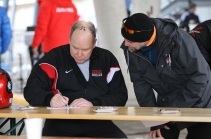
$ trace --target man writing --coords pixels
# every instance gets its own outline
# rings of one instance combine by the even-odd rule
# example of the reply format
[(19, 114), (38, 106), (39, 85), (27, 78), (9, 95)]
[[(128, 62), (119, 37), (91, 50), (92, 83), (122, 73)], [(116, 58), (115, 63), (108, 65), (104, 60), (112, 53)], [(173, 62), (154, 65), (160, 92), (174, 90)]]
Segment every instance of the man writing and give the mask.
[[(24, 89), (24, 96), (30, 105), (41, 106), (61, 107), (67, 105), (80, 107), (103, 106), (124, 106), (127, 100), (127, 91), (122, 73), (117, 60), (109, 51), (101, 48), (95, 47), (96, 41), (96, 30), (93, 24), (90, 22), (77, 21), (72, 27), (70, 35), (70, 44), (59, 47), (52, 50), (48, 53), (34, 66)], [(112, 121), (106, 120), (63, 120), (47, 119), (43, 129), (43, 136), (70, 136), (74, 137), (78, 136), (83, 137), (100, 137), (121, 138), (125, 138), (126, 136)], [(59, 94), (60, 91), (62, 95)]]

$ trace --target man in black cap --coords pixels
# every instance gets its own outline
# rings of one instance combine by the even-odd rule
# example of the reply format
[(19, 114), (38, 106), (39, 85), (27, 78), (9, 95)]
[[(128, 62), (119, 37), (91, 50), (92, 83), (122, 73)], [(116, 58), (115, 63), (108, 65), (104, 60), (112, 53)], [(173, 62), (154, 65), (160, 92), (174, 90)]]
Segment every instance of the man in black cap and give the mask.
[[(124, 41), (121, 46), (124, 52), (130, 75), (132, 81), (134, 86), (134, 90), (139, 104), (142, 107), (170, 107), (199, 108), (211, 108), (211, 82), (208, 80), (211, 80), (210, 68), (200, 52), (197, 45), (192, 37), (182, 29), (178, 28), (175, 22), (170, 19), (150, 18), (144, 14), (140, 13), (136, 13), (129, 17), (123, 19), (122, 24), (121, 33), (124, 38)], [(211, 138), (211, 123), (192, 123), (170, 122), (163, 125), (151, 128), (150, 136), (154, 137), (158, 136), (167, 139), (177, 139), (179, 136), (180, 130), (187, 128), (188, 132), (187, 139), (206, 139)], [(157, 101), (153, 91), (154, 89), (158, 94)]]

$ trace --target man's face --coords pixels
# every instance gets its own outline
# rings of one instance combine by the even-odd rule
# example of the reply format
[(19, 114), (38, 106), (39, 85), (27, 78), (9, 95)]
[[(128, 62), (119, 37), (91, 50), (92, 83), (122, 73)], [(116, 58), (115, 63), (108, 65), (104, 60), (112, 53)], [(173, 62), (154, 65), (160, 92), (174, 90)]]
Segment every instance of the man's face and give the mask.
[(125, 46), (127, 46), (129, 51), (131, 52), (135, 52), (146, 46), (147, 42), (148, 41), (144, 42), (133, 42), (128, 40), (124, 38), (125, 44)]
[(72, 35), (70, 43), (70, 52), (71, 56), (75, 59), (76, 63), (80, 64), (83, 63), (89, 59), (91, 55), (94, 48), (95, 48), (96, 40), (93, 42), (92, 34), (88, 31), (80, 30), (75, 30)]
[(191, 13), (195, 13), (196, 9), (196, 7), (194, 7), (190, 9), (189, 12)]

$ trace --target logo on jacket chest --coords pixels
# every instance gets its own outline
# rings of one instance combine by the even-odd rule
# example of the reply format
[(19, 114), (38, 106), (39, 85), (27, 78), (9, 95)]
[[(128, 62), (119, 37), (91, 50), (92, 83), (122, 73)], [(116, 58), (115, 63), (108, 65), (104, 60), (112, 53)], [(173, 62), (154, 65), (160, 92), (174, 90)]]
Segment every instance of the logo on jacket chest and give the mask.
[(101, 76), (102, 76), (102, 70), (92, 70), (92, 76), (98, 76), (96, 77)]

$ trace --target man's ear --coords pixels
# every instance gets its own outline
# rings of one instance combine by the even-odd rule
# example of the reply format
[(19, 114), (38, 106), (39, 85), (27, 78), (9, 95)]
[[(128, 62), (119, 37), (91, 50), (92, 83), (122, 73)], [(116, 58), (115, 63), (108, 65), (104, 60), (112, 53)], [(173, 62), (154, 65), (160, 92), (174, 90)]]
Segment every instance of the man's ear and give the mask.
[(96, 45), (97, 39), (95, 39), (93, 44), (95, 49)]

